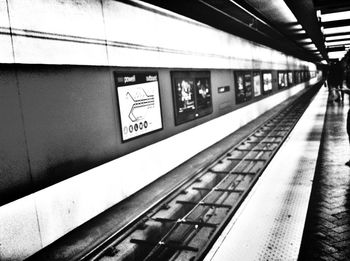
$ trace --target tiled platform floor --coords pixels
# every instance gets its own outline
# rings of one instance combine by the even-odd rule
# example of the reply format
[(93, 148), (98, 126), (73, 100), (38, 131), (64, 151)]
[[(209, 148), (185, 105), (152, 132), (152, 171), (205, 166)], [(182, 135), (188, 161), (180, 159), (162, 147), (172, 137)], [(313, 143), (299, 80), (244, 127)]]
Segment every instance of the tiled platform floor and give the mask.
[(346, 131), (346, 120), (349, 103), (347, 97), (345, 97), (345, 104), (333, 103), (329, 103), (326, 116), (325, 125), (324, 140), (321, 148), (315, 175), (315, 179), (310, 202), (302, 243), (299, 255), (299, 261), (321, 260), (350, 260), (350, 168), (343, 164), (350, 159), (350, 154), (349, 143)]

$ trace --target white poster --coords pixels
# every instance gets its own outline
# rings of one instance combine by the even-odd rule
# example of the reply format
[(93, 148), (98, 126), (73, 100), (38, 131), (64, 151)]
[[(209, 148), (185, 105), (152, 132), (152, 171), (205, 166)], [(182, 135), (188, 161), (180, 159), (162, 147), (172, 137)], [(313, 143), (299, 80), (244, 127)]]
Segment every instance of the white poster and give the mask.
[(263, 73), (263, 90), (266, 92), (272, 90), (272, 74), (270, 73)]
[(253, 81), (254, 85), (254, 96), (256, 97), (260, 95), (261, 95), (261, 78), (260, 73), (254, 73)]
[(117, 91), (122, 135), (122, 140), (125, 141), (157, 130), (162, 129), (162, 123), (160, 101), (159, 92), (158, 77), (158, 73), (123, 73), (125, 74), (118, 73), (116, 76)]

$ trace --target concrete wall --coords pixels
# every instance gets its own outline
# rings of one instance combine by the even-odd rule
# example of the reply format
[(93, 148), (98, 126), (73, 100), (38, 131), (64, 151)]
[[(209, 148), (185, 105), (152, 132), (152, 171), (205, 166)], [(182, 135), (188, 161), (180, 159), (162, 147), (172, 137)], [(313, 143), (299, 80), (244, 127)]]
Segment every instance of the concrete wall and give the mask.
[(6, 0), (1, 0), (0, 5), (0, 43), (2, 47), (0, 51), (1, 59), (0, 63), (59, 64), (155, 67), (219, 68), (260, 67), (279, 69), (297, 69), (301, 67), (313, 67), (314, 65), (286, 55), (272, 49), (253, 43), (168, 11), (137, 1), (130, 1), (131, 5), (112, 0)]

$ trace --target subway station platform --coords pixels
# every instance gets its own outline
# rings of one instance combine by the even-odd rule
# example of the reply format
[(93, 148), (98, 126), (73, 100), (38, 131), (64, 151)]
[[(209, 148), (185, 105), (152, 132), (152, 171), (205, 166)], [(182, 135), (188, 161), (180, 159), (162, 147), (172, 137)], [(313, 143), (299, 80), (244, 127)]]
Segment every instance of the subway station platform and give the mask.
[(328, 102), (328, 92), (326, 88), (322, 87), (318, 94), (295, 128), (286, 142), (281, 148), (260, 179), (250, 195), (243, 204), (240, 210), (234, 217), (208, 255), (206, 260), (350, 260), (350, 220), (349, 201), (350, 169), (344, 163), (349, 160), (349, 144), (346, 132), (346, 118), (349, 105), (347, 97), (343, 103)]
[(329, 102), (325, 122), (323, 140), (314, 179), (314, 183), (300, 253), (299, 260), (350, 260), (350, 168), (343, 164), (348, 161), (350, 157), (348, 137), (346, 131), (346, 120), (349, 107), (349, 98), (345, 95), (344, 103)]

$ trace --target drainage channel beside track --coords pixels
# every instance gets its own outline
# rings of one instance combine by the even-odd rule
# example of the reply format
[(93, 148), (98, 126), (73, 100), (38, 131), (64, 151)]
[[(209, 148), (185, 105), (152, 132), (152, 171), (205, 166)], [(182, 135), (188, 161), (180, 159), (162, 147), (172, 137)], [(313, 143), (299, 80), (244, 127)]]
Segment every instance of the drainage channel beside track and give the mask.
[(237, 145), (219, 157), (213, 162), (173, 190), (169, 195), (156, 205), (152, 207), (131, 224), (115, 234), (85, 256), (82, 260), (99, 260), (103, 261), (120, 260), (202, 260), (205, 255), (239, 207), (266, 167), (290, 133), (309, 104), (318, 88), (310, 90), (294, 103), (256, 129)]

